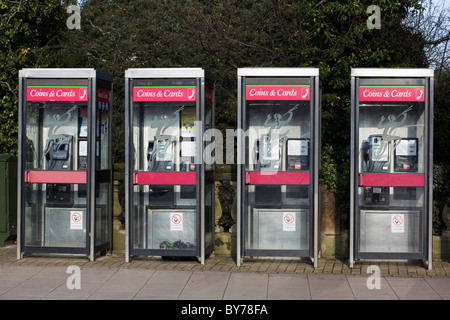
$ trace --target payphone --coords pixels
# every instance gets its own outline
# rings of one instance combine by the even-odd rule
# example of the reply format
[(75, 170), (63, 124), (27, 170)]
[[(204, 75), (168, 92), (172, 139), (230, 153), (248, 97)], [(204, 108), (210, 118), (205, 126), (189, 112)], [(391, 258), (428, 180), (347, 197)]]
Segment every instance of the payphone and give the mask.
[(214, 245), (214, 166), (205, 162), (203, 150), (211, 142), (204, 138), (208, 129), (212, 129), (214, 124), (213, 91), (213, 83), (201, 68), (155, 68), (153, 69), (127, 69), (126, 74), (126, 172), (128, 176), (126, 180), (126, 260), (140, 256), (183, 257), (197, 257), (203, 264), (207, 255), (212, 252)]
[(286, 143), (286, 152), (287, 170), (301, 170), (305, 171), (309, 170), (309, 152), (310, 146), (309, 139), (302, 138), (300, 139), (288, 139)]
[(388, 172), (390, 166), (389, 163), (389, 142), (384, 141), (382, 135), (370, 135), (367, 140), (363, 140), (361, 148), (363, 153), (362, 158), (364, 167), (363, 171), (372, 172)]
[[(45, 160), (44, 168), (48, 170), (72, 170), (72, 160), (73, 156), (72, 141), (72, 135), (61, 134), (60, 135), (47, 139), (46, 146), (43, 153)], [(73, 206), (73, 198), (72, 189), (70, 184), (46, 184), (46, 202), (48, 207), (69, 207)]]
[(418, 172), (418, 142), (419, 142), (417, 138), (402, 138), (399, 142), (395, 149), (394, 158), (394, 172)]
[(64, 134), (56, 137), (52, 137), (51, 139), (47, 139), (46, 146), (44, 152), (43, 151), (46, 162), (46, 166), (45, 167), (49, 170), (72, 170), (72, 156), (73, 152), (72, 147), (72, 136)]
[(111, 147), (112, 77), (105, 73), (91, 69), (43, 69), (24, 69), (19, 72), (19, 165), (18, 210), (19, 228), (17, 257), (21, 259), (24, 254), (41, 253), (55, 253), (87, 255), (92, 261), (99, 252), (105, 252), (111, 248), (111, 231), (112, 221), (111, 214), (112, 180)]
[(358, 259), (418, 259), (426, 261), (431, 269), (431, 258), (432, 176), (432, 157), (433, 69), (369, 69), (357, 68), (352, 70), (352, 128), (351, 185), (351, 217), (350, 261), (351, 267)]
[(237, 212), (237, 261), (239, 266), (244, 257), (267, 256), (285, 256), (310, 257), (317, 265), (318, 249), (318, 202), (319, 196), (318, 185), (320, 126), (320, 89), (318, 68), (240, 68), (238, 74), (238, 158), (242, 162), (238, 163)]

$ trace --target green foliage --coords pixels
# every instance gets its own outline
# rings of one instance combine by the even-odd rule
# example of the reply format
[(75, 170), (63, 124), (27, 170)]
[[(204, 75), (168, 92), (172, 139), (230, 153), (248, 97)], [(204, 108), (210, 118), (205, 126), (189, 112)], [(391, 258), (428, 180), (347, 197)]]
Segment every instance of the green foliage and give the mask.
[(439, 236), (445, 228), (445, 223), (443, 220), (442, 214), (445, 206), (450, 206), (450, 184), (447, 182), (450, 181), (450, 167), (445, 167), (441, 165), (434, 165), (433, 174), (433, 190), (434, 194), (433, 205), (433, 233)]
[[(114, 161), (123, 161), (123, 125), (124, 71), (131, 67), (193, 67), (200, 66), (213, 73), (216, 85), (216, 125), (222, 130), (236, 127), (236, 68), (260, 66), (294, 67), (311, 66), (320, 68), (323, 87), (323, 137), (334, 149), (335, 163), (340, 163), (347, 155), (345, 148), (349, 140), (350, 90), (350, 71), (352, 67), (417, 67), (425, 65), (421, 39), (402, 26), (401, 22), (410, 9), (418, 8), (416, 1), (379, 0), (327, 1), (306, 0), (302, 1), (244, 0), (215, 1), (193, 0), (133, 0), (93, 1), (84, 1), (82, 9), (82, 24), (80, 32), (70, 32), (70, 40), (65, 51), (71, 67), (94, 67), (113, 73), (115, 82), (114, 88), (114, 122), (117, 126), (114, 135)], [(366, 9), (373, 4), (379, 5), (382, 13), (382, 28), (378, 30), (368, 30), (366, 23), (368, 16)]]
[(450, 125), (449, 127), (450, 119), (450, 71), (436, 71), (435, 91), (434, 120), (434, 159), (435, 163), (448, 166), (450, 165), (450, 148), (447, 147), (450, 136)]
[(433, 184), (433, 233), (439, 235), (446, 228), (442, 215), (445, 205), (450, 206), (450, 150), (447, 146), (450, 135), (450, 128), (449, 124), (450, 120), (450, 72), (436, 71), (435, 94), (434, 117), (434, 151), (433, 155), (434, 159)]
[(52, 58), (51, 49), (58, 43), (57, 35), (63, 24), (63, 11), (62, 2), (57, 0), (35, 1), (12, 1), (0, 0), (0, 117), (0, 154), (17, 154), (17, 142), (18, 124), (17, 120), (18, 88), (18, 73), (20, 69), (27, 67), (39, 67), (51, 64)]
[[(322, 85), (322, 138), (323, 142), (321, 180), (337, 193), (342, 212), (348, 211), (349, 196), (350, 120), (350, 72), (352, 67), (427, 67), (423, 37), (406, 28), (402, 21), (409, 13), (421, 10), (419, 0), (354, 0), (350, 1), (286, 0), (90, 0), (82, 1), (81, 30), (68, 30), (64, 23), (69, 16), (64, 9), (64, 2), (54, 0), (40, 1), (0, 1), (0, 124), (0, 153), (15, 153), (17, 146), (17, 71), (24, 67), (92, 67), (111, 73), (114, 77), (113, 162), (124, 162), (124, 73), (127, 68), (174, 67), (202, 67), (211, 72), (215, 81), (216, 113), (216, 127), (222, 130), (224, 135), (227, 128), (236, 128), (236, 108), (237, 104), (236, 67), (316, 67), (320, 69)], [(448, 136), (448, 73), (445, 86), (440, 86), (436, 93), (436, 140), (444, 145)], [(381, 10), (381, 29), (369, 29), (366, 24), (369, 15), (366, 11), (370, 5), (379, 5)], [(439, 148), (435, 158), (448, 164), (448, 148)]]
[(321, 167), (320, 182), (326, 185), (330, 191), (335, 192), (337, 185), (337, 170), (335, 162), (333, 159), (333, 147), (327, 144), (326, 146), (322, 148), (321, 159)]
[(218, 221), (218, 225), (224, 228), (224, 231), (228, 231), (235, 222), (232, 216), (232, 212), (233, 208), (234, 200), (236, 196), (236, 188), (228, 181), (222, 180), (218, 187), (217, 193), (220, 200), (222, 211), (222, 215)]

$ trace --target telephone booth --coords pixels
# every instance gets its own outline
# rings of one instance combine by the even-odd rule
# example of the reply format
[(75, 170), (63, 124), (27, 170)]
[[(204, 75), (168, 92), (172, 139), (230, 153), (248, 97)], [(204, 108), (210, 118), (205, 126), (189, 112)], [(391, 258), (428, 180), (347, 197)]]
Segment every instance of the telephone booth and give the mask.
[(320, 145), (320, 93), (319, 70), (314, 68), (238, 68), (238, 116), (237, 229), (237, 264), (243, 263), (243, 257), (310, 257), (317, 266), (319, 241), (319, 188), (318, 181)]
[(105, 73), (91, 69), (47, 69), (24, 69), (19, 71), (19, 126), (18, 149), (19, 156), (18, 167), (18, 238), (17, 255), (20, 260), (24, 254), (43, 253), (85, 255), (94, 260), (96, 255), (111, 250), (112, 220), (112, 182), (111, 143), (112, 86), (112, 77)]
[(214, 165), (211, 160), (211, 137), (209, 129), (214, 128), (213, 83), (201, 68), (156, 68), (152, 69), (128, 69), (125, 74), (126, 96), (126, 250), (127, 263), (134, 256), (154, 256), (184, 258), (196, 258), (204, 265), (205, 259), (214, 249)]
[(422, 260), (432, 267), (432, 224), (433, 114), (433, 79), (434, 71), (430, 69), (371, 69), (358, 68), (351, 71), (352, 96), (351, 187), (350, 244), (350, 267), (357, 260)]

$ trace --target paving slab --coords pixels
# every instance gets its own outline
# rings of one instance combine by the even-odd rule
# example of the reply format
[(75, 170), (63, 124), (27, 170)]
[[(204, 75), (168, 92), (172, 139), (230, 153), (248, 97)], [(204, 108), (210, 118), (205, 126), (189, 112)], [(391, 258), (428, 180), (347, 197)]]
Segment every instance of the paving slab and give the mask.
[(269, 275), (268, 289), (267, 298), (269, 300), (310, 300), (311, 298), (308, 281), (308, 277), (305, 275), (292, 275), (276, 274), (274, 275)]
[(230, 274), (226, 272), (206, 271), (196, 271), (192, 273), (192, 274), (183, 290), (180, 295), (179, 300), (222, 300), (223, 298), (225, 289), (229, 280)]
[(89, 300), (132, 300), (136, 294), (136, 292), (128, 291), (122, 292), (124, 291), (97, 291), (90, 295), (88, 299)]
[(355, 298), (348, 282), (346, 276), (340, 275), (309, 275), (308, 277), (311, 296), (312, 300), (354, 300)]
[(50, 266), (43, 268), (33, 275), (33, 278), (52, 279), (64, 279), (64, 280), (73, 273), (71, 270), (64, 266), (65, 267), (57, 266)]
[(120, 297), (120, 292), (124, 295), (123, 299), (133, 298), (138, 291), (142, 288), (151, 276), (154, 271), (152, 270), (140, 269), (136, 270), (128, 269), (118, 269), (103, 285), (88, 299), (92, 299), (92, 297), (101, 297), (102, 295), (106, 298), (103, 299), (113, 299), (117, 296)]
[(10, 277), (19, 276), (25, 279), (25, 278), (30, 277), (40, 272), (45, 267), (37, 266), (19, 266), (13, 265), (15, 266), (9, 266), (5, 268), (0, 271), (0, 277)]
[(424, 279), (433, 289), (442, 299), (446, 300), (450, 300), (450, 278), (442, 278), (438, 277), (440, 278), (424, 278)]
[(65, 283), (56, 288), (51, 292), (42, 298), (44, 300), (86, 300), (90, 298), (103, 284), (102, 282), (96, 281), (91, 282), (83, 281), (79, 289), (74, 288), (70, 290)]
[[(379, 277), (379, 283), (374, 281), (367, 276), (347, 276), (347, 280), (349, 284), (355, 299), (360, 300), (400, 300), (396, 294), (387, 281), (384, 277)], [(367, 283), (369, 280), (369, 284)]]
[(114, 268), (85, 268), (81, 267), (80, 270), (81, 287), (85, 283), (99, 282), (104, 283), (110, 279), (114, 273), (116, 273), (118, 269)]
[(192, 275), (192, 271), (176, 271), (160, 270), (156, 270), (152, 275), (144, 286), (140, 290), (136, 295), (134, 299), (139, 300), (174, 300), (178, 299), (181, 293)]
[(268, 282), (269, 277), (268, 274), (250, 273), (232, 273), (229, 280), (223, 299), (226, 300), (267, 300)]
[[(15, 248), (0, 248), (0, 300), (26, 300), (30, 299), (61, 300), (162, 300), (207, 300), (317, 300), (321, 299), (384, 300), (415, 300), (419, 299), (450, 300), (450, 262), (441, 260), (433, 261), (434, 270), (428, 270), (421, 262), (358, 262), (351, 270), (346, 261), (320, 259), (317, 269), (308, 259), (247, 259), (238, 268), (232, 258), (212, 255), (203, 266), (197, 261), (168, 261), (155, 257), (135, 259), (130, 263), (123, 263), (124, 254), (118, 253), (100, 257), (94, 261), (84, 258), (32, 256), (17, 260)], [(379, 266), (381, 271), (380, 288), (370, 290), (367, 285), (368, 276), (367, 269), (372, 263)], [(72, 265), (79, 266), (81, 289), (68, 289), (67, 282), (72, 273), (66, 268)]]
[(392, 277), (388, 277), (387, 281), (394, 291), (400, 300), (442, 300), (441, 296), (435, 291), (425, 279), (421, 278), (408, 278)]

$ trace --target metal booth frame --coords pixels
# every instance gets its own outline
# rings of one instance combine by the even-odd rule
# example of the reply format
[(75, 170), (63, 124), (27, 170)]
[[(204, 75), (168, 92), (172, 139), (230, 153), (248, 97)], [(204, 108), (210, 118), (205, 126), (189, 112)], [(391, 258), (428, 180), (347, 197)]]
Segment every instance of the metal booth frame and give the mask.
[[(237, 266), (241, 265), (245, 257), (310, 257), (315, 267), (318, 263), (320, 244), (320, 196), (319, 181), (321, 138), (321, 87), (318, 68), (268, 68), (241, 68), (237, 70), (238, 88), (237, 161), (237, 247)], [(246, 92), (246, 84), (251, 86), (254, 82), (264, 86), (290, 85), (305, 86), (310, 88), (309, 105), (308, 134), (310, 139), (309, 144), (309, 170), (303, 172), (299, 170), (283, 171), (277, 171), (276, 176), (281, 179), (275, 182), (274, 177), (268, 180), (255, 171), (246, 171), (246, 151), (249, 138), (246, 132), (249, 126), (246, 114), (247, 105)], [(259, 184), (274, 185), (279, 184), (281, 188), (287, 188), (292, 184), (294, 188), (304, 186), (309, 188), (307, 199), (308, 204), (307, 233), (307, 248), (303, 248), (301, 244), (294, 248), (284, 249), (279, 247), (268, 249), (271, 245), (259, 250), (258, 245), (249, 249), (245, 245), (245, 230), (251, 222), (246, 222), (245, 215), (248, 215), (246, 207), (247, 202), (246, 187), (254, 183)], [(299, 205), (290, 206), (290, 210), (299, 211), (297, 216), (293, 215), (294, 219), (299, 220), (302, 210)], [(276, 212), (283, 212), (283, 217), (289, 213), (286, 206)], [(264, 205), (255, 214), (265, 214)], [(300, 130), (300, 126), (292, 125), (293, 130)], [(304, 239), (292, 240), (300, 243)], [(302, 100), (299, 98), (294, 98), (290, 101)], [(286, 139), (285, 143), (288, 150), (288, 143)], [(275, 217), (279, 216), (275, 213)]]
[[(111, 130), (106, 127), (111, 125), (112, 111), (113, 80), (111, 75), (94, 69), (75, 69), (42, 68), (38, 69), (23, 69), (19, 71), (19, 104), (18, 113), (19, 117), (18, 152), (18, 213), (17, 258), (21, 259), (24, 254), (41, 253), (79, 255), (87, 255), (92, 262), (98, 254), (112, 249), (112, 183)], [(73, 110), (78, 113), (78, 117), (74, 116), (78, 134), (74, 136), (73, 153), (78, 155), (71, 158), (72, 163), (61, 170), (46, 169), (44, 165), (29, 165), (27, 135), (31, 125), (38, 127), (36, 154), (40, 155), (42, 140), (46, 136), (51, 137), (56, 130), (42, 129), (44, 122), (43, 117), (45, 110), (41, 110), (40, 123), (27, 123), (27, 105), (29, 101), (43, 102), (42, 109), (47, 108), (51, 115), (53, 108), (66, 108), (63, 101), (73, 104), (72, 108), (63, 115), (54, 115), (55, 119), (63, 121), (72, 116)], [(42, 208), (37, 210), (37, 216), (42, 215), (41, 222), (35, 221), (42, 229), (37, 237), (49, 238), (44, 220), (50, 220), (50, 209), (56, 214), (72, 210), (83, 210), (82, 217), (85, 225), (83, 245), (72, 246), (73, 242), (59, 245), (58, 240), (42, 240), (40, 245), (25, 239), (30, 233), (30, 226), (25, 226), (32, 223), (25, 218), (26, 211), (39, 206)], [(81, 96), (84, 102), (82, 111), (75, 101), (52, 98), (53, 93), (49, 92), (47, 98), (29, 98), (27, 88), (37, 85), (39, 91), (46, 91), (45, 87), (51, 87), (47, 90), (62, 87), (80, 87), (88, 89), (82, 92), (89, 97)], [(69, 204), (61, 202), (62, 208), (50, 208), (47, 186), (57, 186), (65, 183), (70, 186), (73, 198), (74, 188), (78, 189), (77, 197), (85, 198), (81, 203)], [(33, 187), (38, 189), (39, 204), (28, 204), (28, 209), (25, 208), (27, 199), (33, 199), (28, 194)], [(80, 135), (81, 129), (81, 117), (83, 117), (83, 129), (84, 135)], [(102, 184), (101, 192), (95, 186)], [(103, 126), (101, 133), (97, 127)], [(105, 123), (96, 123), (104, 119)], [(44, 159), (38, 155), (36, 159)], [(44, 134), (45, 130), (52, 133)], [(79, 188), (84, 185), (82, 192)], [(106, 143), (100, 139), (107, 139)], [(101, 198), (96, 199), (99, 193)], [(99, 148), (104, 149), (100, 153)], [(32, 160), (38, 162), (43, 160)]]
[[(212, 199), (209, 191), (205, 191), (214, 180), (214, 164), (206, 166), (203, 151), (206, 141), (203, 135), (207, 128), (204, 120), (206, 116), (205, 109), (211, 107), (209, 128), (214, 128), (214, 84), (203, 68), (132, 68), (125, 71), (125, 191), (126, 214), (125, 221), (125, 261), (130, 262), (133, 257), (144, 256), (149, 256), (197, 258), (202, 265), (214, 248), (214, 193)], [(134, 141), (133, 135), (137, 135), (134, 127), (145, 128), (151, 127), (141, 118), (139, 124), (134, 123), (135, 113), (138, 109), (148, 113), (145, 118), (158, 119), (163, 115), (162, 111), (151, 111), (156, 109), (150, 109), (156, 102), (140, 102), (142, 106), (138, 104), (134, 97), (134, 87), (141, 86), (147, 91), (158, 87), (177, 87), (188, 86), (192, 88), (196, 87), (195, 114), (191, 114), (191, 118), (195, 116), (194, 134), (191, 138), (195, 147), (195, 151), (190, 151), (196, 158), (194, 171), (194, 162), (190, 164), (192, 172), (182, 172), (180, 164), (177, 169), (177, 164), (173, 163), (174, 168), (169, 173), (162, 170), (150, 170), (149, 165), (145, 167), (136, 167), (135, 161), (142, 161), (134, 158), (142, 154)], [(182, 191), (174, 191), (175, 202), (161, 207), (160, 220), (165, 219), (168, 214), (173, 214), (180, 211), (186, 224), (188, 211), (190, 216), (189, 224), (195, 228), (194, 235), (189, 231), (189, 237), (195, 237), (190, 241), (191, 247), (179, 247), (169, 250), (167, 246), (161, 246), (161, 240), (156, 235), (159, 230), (164, 230), (167, 222), (156, 224), (157, 209), (152, 209), (151, 200), (147, 200), (150, 186), (170, 185), (177, 190), (184, 185), (196, 186), (194, 203), (178, 205), (183, 202), (178, 200)], [(182, 158), (182, 142), (184, 138), (178, 133), (171, 138), (176, 140), (174, 153)], [(177, 110), (172, 115), (179, 111), (176, 121), (181, 122), (185, 110), (184, 105)], [(168, 100), (162, 98), (158, 101), (160, 110), (166, 110)], [(170, 228), (170, 232), (160, 231), (172, 237), (174, 233)], [(143, 139), (151, 134), (139, 133)], [(145, 217), (138, 221), (133, 219), (139, 216)], [(135, 194), (139, 194), (140, 199), (146, 200), (136, 200)], [(189, 109), (195, 102), (190, 102)], [(200, 122), (201, 128), (196, 127)], [(136, 201), (143, 201), (137, 205)], [(139, 233), (146, 233), (142, 237)], [(153, 223), (150, 230), (150, 221)], [(154, 124), (155, 128), (160, 125)]]
[[(351, 72), (351, 151), (350, 186), (350, 249), (349, 256), (350, 268), (354, 265), (356, 260), (423, 260), (428, 269), (432, 270), (432, 253), (433, 169), (433, 110), (434, 70), (421, 68), (353, 68)], [(366, 107), (374, 104), (385, 105), (392, 108), (402, 104), (394, 101), (411, 101), (413, 100), (394, 100), (390, 97), (385, 97), (392, 100), (377, 100), (373, 102), (365, 98), (360, 102), (359, 90), (360, 86), (369, 88), (374, 91), (371, 87), (414, 87), (414, 85), (421, 88), (425, 88), (423, 119), (424, 126), (422, 139), (415, 140), (413, 149), (419, 159), (422, 153), (423, 160), (422, 169), (409, 170), (410, 164), (403, 165), (405, 170), (389, 169), (394, 167), (393, 162), (397, 160), (397, 156), (381, 169), (375, 169), (375, 175), (363, 168), (360, 160), (361, 146), (359, 134), (360, 126), (360, 106)], [(375, 246), (369, 247), (365, 244), (371, 240), (364, 240), (365, 247), (361, 247), (361, 219), (365, 219), (370, 214), (379, 214), (397, 212), (400, 217), (406, 217), (408, 213), (416, 214), (421, 218), (416, 218), (418, 226), (415, 235), (419, 249), (411, 250), (409, 241), (407, 249), (401, 248), (385, 248), (375, 251)], [(387, 202), (378, 205), (379, 208), (372, 209), (361, 203), (360, 187), (365, 187), (375, 193), (382, 192), (383, 188), (388, 190), (387, 196), (377, 196)], [(416, 199), (415, 195), (411, 196), (410, 205), (402, 205), (394, 190), (408, 190), (423, 188), (423, 200)], [(394, 224), (391, 220), (391, 234), (409, 233), (407, 226), (402, 225), (404, 229), (394, 229)], [(399, 144), (395, 144), (389, 152), (393, 154)], [(369, 232), (364, 229), (364, 239)], [(412, 108), (413, 102), (407, 102), (412, 105), (406, 112)], [(387, 89), (385, 93), (392, 95)]]

